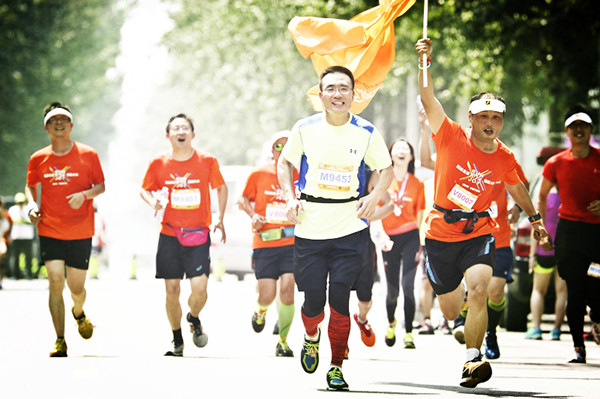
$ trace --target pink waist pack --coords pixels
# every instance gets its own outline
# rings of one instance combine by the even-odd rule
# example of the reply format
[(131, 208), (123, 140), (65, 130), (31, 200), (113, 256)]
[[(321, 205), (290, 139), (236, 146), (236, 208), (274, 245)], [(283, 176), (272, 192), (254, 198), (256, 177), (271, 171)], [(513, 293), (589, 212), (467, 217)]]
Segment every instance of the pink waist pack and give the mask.
[(210, 231), (207, 227), (193, 228), (187, 228), (171, 226), (170, 224), (166, 224), (175, 232), (177, 238), (181, 245), (186, 246), (197, 246), (205, 244), (207, 240)]

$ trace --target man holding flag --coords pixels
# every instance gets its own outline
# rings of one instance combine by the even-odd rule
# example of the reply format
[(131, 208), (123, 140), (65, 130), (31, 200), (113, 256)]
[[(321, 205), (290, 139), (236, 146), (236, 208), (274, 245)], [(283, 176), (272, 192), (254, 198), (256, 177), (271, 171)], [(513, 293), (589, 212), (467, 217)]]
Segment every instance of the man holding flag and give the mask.
[[(512, 152), (497, 138), (502, 129), (506, 107), (503, 99), (491, 93), (481, 93), (472, 97), (468, 115), (472, 127), (465, 130), (457, 123), (449, 119), (434, 93), (429, 67), (431, 62), (432, 43), (430, 39), (420, 39), (415, 45), (419, 60), (419, 89), (436, 148), (434, 205), (426, 220), (427, 276), (438, 298), (440, 308), (447, 319), (454, 319), (458, 316), (466, 292), (462, 282), (464, 276), (467, 287), (469, 308), (464, 329), (467, 352), (462, 374), (461, 386), (472, 388), (491, 378), (492, 370), (490, 364), (482, 359), (480, 351), (487, 325), (487, 296), (495, 261), (495, 240), (493, 234), (498, 231), (498, 225), (488, 211), (494, 199), (494, 188), (498, 185), (503, 185), (514, 200), (529, 217), (535, 237), (544, 249), (550, 249), (552, 245), (539, 213), (535, 209), (527, 190), (517, 174), (517, 162)], [(423, 85), (424, 76), (427, 76), (428, 86)]]

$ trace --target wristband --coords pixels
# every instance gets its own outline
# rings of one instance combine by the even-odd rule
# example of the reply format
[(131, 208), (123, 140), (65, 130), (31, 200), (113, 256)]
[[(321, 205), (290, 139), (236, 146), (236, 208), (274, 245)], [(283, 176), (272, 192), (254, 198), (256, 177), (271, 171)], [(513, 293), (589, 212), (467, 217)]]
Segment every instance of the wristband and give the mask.
[(539, 211), (538, 213), (532, 216), (529, 216), (528, 219), (531, 224), (539, 223), (540, 222), (542, 218), (540, 214), (539, 215)]
[(30, 215), (33, 210), (38, 211), (39, 209), (37, 203), (32, 201), (33, 202), (29, 202), (27, 206), (28, 208), (28, 216)]
[(254, 223), (255, 219), (257, 219), (261, 216), (257, 213), (255, 213), (252, 217), (252, 223)]

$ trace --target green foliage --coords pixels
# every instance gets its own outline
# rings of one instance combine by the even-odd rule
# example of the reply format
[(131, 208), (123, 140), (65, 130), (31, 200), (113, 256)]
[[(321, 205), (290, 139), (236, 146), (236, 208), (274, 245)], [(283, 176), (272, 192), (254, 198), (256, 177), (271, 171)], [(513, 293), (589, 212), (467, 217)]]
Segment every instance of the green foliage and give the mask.
[(121, 1), (119, 6), (103, 0), (71, 1), (48, 0), (0, 1), (0, 71), (0, 126), (4, 126), (0, 134), (0, 193), (7, 195), (23, 190), (28, 159), (34, 151), (50, 143), (43, 128), (43, 106), (52, 101), (61, 101), (69, 104), (74, 114), (73, 138), (94, 145), (101, 153), (110, 138), (112, 116), (118, 107), (118, 80), (109, 80), (106, 76), (107, 69), (113, 66), (119, 49), (119, 33), (128, 1)]

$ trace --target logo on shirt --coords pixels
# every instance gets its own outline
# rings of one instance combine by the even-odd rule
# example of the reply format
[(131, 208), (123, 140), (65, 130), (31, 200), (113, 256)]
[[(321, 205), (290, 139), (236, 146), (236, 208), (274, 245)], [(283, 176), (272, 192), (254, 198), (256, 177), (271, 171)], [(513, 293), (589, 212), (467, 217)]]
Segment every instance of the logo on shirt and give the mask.
[(45, 173), (43, 178), (50, 179), (50, 184), (57, 185), (66, 185), (71, 181), (70, 177), (77, 177), (80, 175), (76, 172), (69, 172), (72, 166), (66, 166), (62, 169), (55, 167), (49, 167), (50, 173)]
[(474, 164), (471, 166), (470, 162), (467, 162), (468, 171), (457, 164), (457, 169), (461, 170), (466, 176), (459, 179), (459, 180), (463, 181), (465, 180), (473, 184), (482, 191), (485, 191), (485, 185), (486, 179), (485, 181), (486, 176), (489, 176), (492, 172), (488, 170), (486, 171), (479, 171), (476, 165)]
[(283, 194), (283, 190), (277, 185), (272, 184), (270, 189), (265, 189), (264, 194), (268, 196), (274, 197), (273, 200), (277, 201), (281, 201), (285, 202), (284, 196)]
[(182, 189), (191, 188), (191, 184), (198, 183), (201, 181), (198, 179), (191, 179), (192, 173), (189, 172), (184, 175), (180, 176), (177, 174), (170, 174), (171, 180), (164, 181), (167, 184), (174, 185), (174, 188)]

